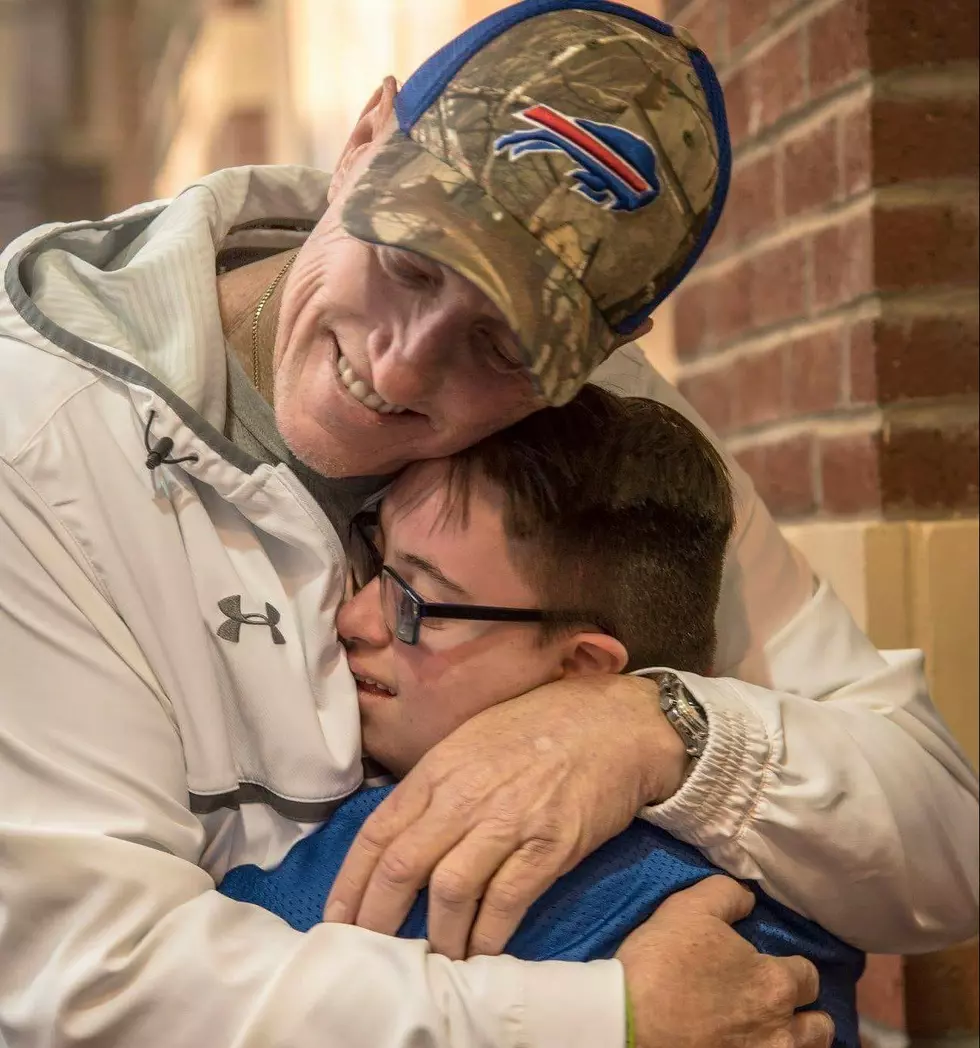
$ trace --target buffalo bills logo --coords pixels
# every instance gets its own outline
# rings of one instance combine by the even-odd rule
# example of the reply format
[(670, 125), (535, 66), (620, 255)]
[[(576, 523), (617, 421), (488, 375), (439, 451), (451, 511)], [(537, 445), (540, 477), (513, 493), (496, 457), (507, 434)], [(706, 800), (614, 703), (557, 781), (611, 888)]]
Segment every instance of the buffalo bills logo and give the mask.
[(510, 161), (529, 153), (546, 152), (563, 152), (582, 166), (569, 173), (575, 184), (574, 189), (599, 206), (613, 211), (636, 211), (656, 199), (661, 188), (656, 169), (656, 156), (651, 146), (643, 138), (618, 126), (567, 116), (546, 105), (536, 104), (522, 111), (517, 115), (534, 126), (533, 130), (515, 132), (503, 135), (494, 142), (495, 155), (509, 150)]

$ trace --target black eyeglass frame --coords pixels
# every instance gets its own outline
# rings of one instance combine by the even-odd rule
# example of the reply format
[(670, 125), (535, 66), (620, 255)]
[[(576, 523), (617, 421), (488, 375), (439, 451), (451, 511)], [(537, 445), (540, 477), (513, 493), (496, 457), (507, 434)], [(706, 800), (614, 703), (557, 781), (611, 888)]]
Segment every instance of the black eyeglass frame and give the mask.
[[(396, 639), (408, 645), (418, 645), (423, 619), (430, 618), (470, 621), (538, 623), (595, 623), (595, 617), (586, 613), (545, 611), (536, 609), (435, 602), (427, 601), (396, 571), (384, 562), (379, 550), (365, 530), (365, 524), (378, 524), (378, 512), (374, 510), (356, 514), (351, 523), (351, 529), (363, 543), (372, 560), (373, 573), (370, 579), (362, 582), (355, 579), (356, 586), (361, 589), (376, 577), (381, 576), (381, 599), (386, 625)], [(408, 622), (388, 622), (388, 615), (383, 593), (385, 577), (389, 578), (408, 599), (411, 611)], [(404, 603), (398, 602), (395, 609), (397, 617)]]

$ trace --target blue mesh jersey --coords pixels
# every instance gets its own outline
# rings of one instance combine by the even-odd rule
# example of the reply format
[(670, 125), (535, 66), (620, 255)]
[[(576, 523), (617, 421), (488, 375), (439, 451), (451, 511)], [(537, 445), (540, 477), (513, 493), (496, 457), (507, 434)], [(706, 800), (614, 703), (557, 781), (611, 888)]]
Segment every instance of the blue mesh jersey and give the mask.
[[(669, 896), (720, 871), (696, 849), (639, 819), (558, 880), (531, 908), (507, 947), (507, 953), (522, 959), (585, 961), (612, 957), (624, 939)], [(218, 890), (234, 899), (259, 905), (281, 917), (297, 930), (306, 931), (321, 922), (325, 902), (343, 859), (364, 822), (394, 787), (366, 788), (348, 798), (325, 825), (296, 844), (278, 867), (267, 871), (253, 865), (238, 866), (229, 872)], [(855, 988), (864, 965), (864, 955), (750, 885), (758, 900), (752, 913), (734, 928), (763, 953), (778, 956), (803, 955), (820, 970), (821, 991), (817, 1006), (831, 1015), (837, 1028), (835, 1048), (859, 1048)], [(397, 935), (404, 938), (426, 938), (427, 895), (420, 895)]]

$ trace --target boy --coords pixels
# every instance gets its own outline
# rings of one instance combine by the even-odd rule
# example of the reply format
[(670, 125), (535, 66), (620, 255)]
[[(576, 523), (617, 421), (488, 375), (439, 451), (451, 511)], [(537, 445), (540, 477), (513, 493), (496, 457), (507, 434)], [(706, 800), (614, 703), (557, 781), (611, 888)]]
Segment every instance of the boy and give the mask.
[[(544, 410), (452, 457), (411, 465), (396, 481), (377, 512), (355, 523), (364, 556), (354, 567), (356, 594), (340, 610), (337, 622), (358, 687), (364, 751), (396, 776), (403, 776), (439, 741), (480, 712), (554, 679), (661, 665), (702, 674), (711, 672), (715, 641), (714, 616), (734, 511), (726, 467), (702, 433), (682, 416), (658, 402), (617, 396), (587, 385), (570, 405)], [(717, 871), (695, 850), (639, 819), (562, 878), (532, 907), (507, 951), (527, 959), (592, 959), (612, 956), (624, 938), (669, 895)], [(317, 923), (344, 854), (364, 821), (391, 789), (365, 789), (347, 800), (327, 825), (295, 846), (277, 870), (242, 867), (230, 871), (220, 889), (234, 898), (263, 905), (303, 931)], [(839, 1046), (858, 1045), (854, 991), (863, 956), (758, 891), (758, 904), (739, 930), (760, 949), (773, 954), (809, 956), (822, 973), (818, 1007), (832, 1014)], [(425, 937), (425, 896), (417, 901), (399, 935)]]

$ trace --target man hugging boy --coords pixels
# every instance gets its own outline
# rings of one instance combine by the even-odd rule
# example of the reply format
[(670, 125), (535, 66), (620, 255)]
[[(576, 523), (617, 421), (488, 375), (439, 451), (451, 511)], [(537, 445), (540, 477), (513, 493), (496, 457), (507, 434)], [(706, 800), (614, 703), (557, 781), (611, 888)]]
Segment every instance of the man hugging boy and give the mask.
[[(656, 401), (618, 396), (588, 385), (569, 405), (542, 410), (450, 458), (413, 464), (398, 477), (379, 508), (355, 520), (354, 593), (336, 619), (357, 684), (364, 752), (395, 776), (404, 776), (434, 745), (481, 711), (559, 678), (660, 666), (702, 674), (711, 673), (715, 643), (714, 618), (735, 508), (724, 463), (704, 435), (681, 415)], [(620, 945), (668, 896), (720, 871), (695, 848), (639, 819), (565, 875), (530, 909), (506, 950), (523, 959), (591, 960), (612, 957)], [(233, 898), (262, 905), (302, 931), (317, 924), (344, 856), (366, 819), (393, 787), (365, 788), (345, 801), (327, 824), (298, 843), (275, 870), (243, 865), (229, 872), (219, 889)], [(864, 956), (754, 888), (758, 903), (736, 929), (763, 953), (806, 956), (820, 971), (821, 991), (815, 1006), (832, 1015), (838, 1048), (858, 1048), (855, 989)], [(401, 937), (426, 937), (426, 897), (422, 893), (399, 932)]]

